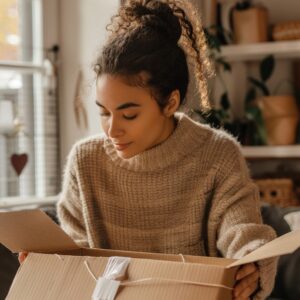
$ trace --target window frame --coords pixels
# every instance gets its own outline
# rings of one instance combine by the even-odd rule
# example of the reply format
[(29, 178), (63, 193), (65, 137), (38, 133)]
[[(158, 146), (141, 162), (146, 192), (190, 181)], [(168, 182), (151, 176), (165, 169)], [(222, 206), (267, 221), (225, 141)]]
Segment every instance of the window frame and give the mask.
[[(45, 53), (44, 49), (51, 48), (49, 47), (58, 43), (58, 32), (57, 23), (58, 13), (58, 0), (32, 0), (32, 33), (33, 47), (40, 50), (33, 51), (32, 62), (24, 61), (0, 61), (0, 70), (6, 70), (15, 71), (21, 74), (32, 74), (34, 83), (33, 94), (40, 93), (43, 83), (40, 79), (50, 70), (45, 63)], [(38, 192), (36, 189), (35, 194), (32, 196), (0, 197), (0, 210), (3, 209), (27, 205), (39, 204), (46, 204), (55, 203), (57, 200), (57, 196), (50, 196), (42, 195), (43, 191)], [(46, 159), (46, 153), (45, 149), (41, 149), (41, 153), (35, 155), (34, 161), (36, 162), (38, 157)], [(59, 173), (59, 160), (57, 160), (57, 176)], [(45, 97), (40, 95), (40, 99), (44, 102)], [(43, 110), (45, 108), (42, 104), (39, 109)], [(44, 168), (41, 163), (37, 168)], [(57, 150), (57, 154), (59, 154), (59, 147)], [(57, 106), (55, 110), (59, 110)], [(57, 135), (57, 143), (59, 141)], [(35, 170), (35, 177), (37, 173)]]

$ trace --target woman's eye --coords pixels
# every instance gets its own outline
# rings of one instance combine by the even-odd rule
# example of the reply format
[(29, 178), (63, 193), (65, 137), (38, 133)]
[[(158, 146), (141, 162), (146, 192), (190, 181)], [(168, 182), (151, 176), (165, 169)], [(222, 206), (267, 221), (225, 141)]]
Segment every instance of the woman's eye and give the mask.
[(107, 112), (101, 112), (99, 113), (101, 117), (105, 117), (109, 116), (109, 113)]
[(122, 116), (127, 120), (132, 120), (136, 118), (137, 117), (137, 113), (136, 115), (129, 116), (125, 115)]

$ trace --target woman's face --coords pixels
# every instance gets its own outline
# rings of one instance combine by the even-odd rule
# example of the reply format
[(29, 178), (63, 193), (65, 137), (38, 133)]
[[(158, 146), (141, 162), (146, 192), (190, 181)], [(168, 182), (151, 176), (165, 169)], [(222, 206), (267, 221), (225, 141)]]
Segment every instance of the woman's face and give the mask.
[(158, 104), (147, 89), (139, 87), (131, 86), (125, 83), (120, 76), (113, 76), (104, 74), (99, 77), (97, 81), (97, 99), (96, 104), (100, 107), (101, 123), (103, 129), (105, 133), (111, 140), (119, 156), (126, 159), (134, 156), (163, 142), (171, 133), (174, 129), (174, 125), (173, 118), (165, 115), (164, 111), (161, 110)]

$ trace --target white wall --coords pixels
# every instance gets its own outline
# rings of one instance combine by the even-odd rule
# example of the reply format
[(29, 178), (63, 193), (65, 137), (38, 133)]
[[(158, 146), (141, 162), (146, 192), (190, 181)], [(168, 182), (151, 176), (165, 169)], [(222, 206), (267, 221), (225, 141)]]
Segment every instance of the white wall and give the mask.
[(294, 21), (299, 20), (300, 16), (299, 7), (299, 0), (254, 0), (253, 2), (258, 4), (262, 4), (263, 5), (269, 10), (270, 24), (275, 24), (280, 22), (289, 21)]
[[(105, 27), (109, 23), (111, 16), (117, 12), (119, 0), (59, 0), (59, 44), (61, 49), (60, 56), (61, 60), (60, 65), (59, 93), (60, 103), (60, 132), (61, 154), (61, 161), (62, 167), (65, 163), (65, 159), (75, 141), (83, 137), (97, 133), (101, 130), (97, 111), (95, 107), (94, 74), (92, 70), (92, 62), (94, 61), (106, 35)], [(76, 80), (80, 69), (83, 70), (84, 80), (84, 99), (89, 118), (89, 129), (78, 128), (75, 122), (73, 106), (73, 102), (75, 91)]]

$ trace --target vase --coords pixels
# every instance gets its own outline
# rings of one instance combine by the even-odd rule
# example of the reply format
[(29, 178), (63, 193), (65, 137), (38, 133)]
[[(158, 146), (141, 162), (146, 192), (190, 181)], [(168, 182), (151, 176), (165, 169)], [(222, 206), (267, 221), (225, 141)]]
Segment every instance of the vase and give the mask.
[(233, 10), (233, 19), (234, 37), (235, 43), (240, 44), (249, 44), (253, 43), (266, 42), (268, 39), (268, 12), (266, 8), (262, 7), (254, 7), (244, 10)]

